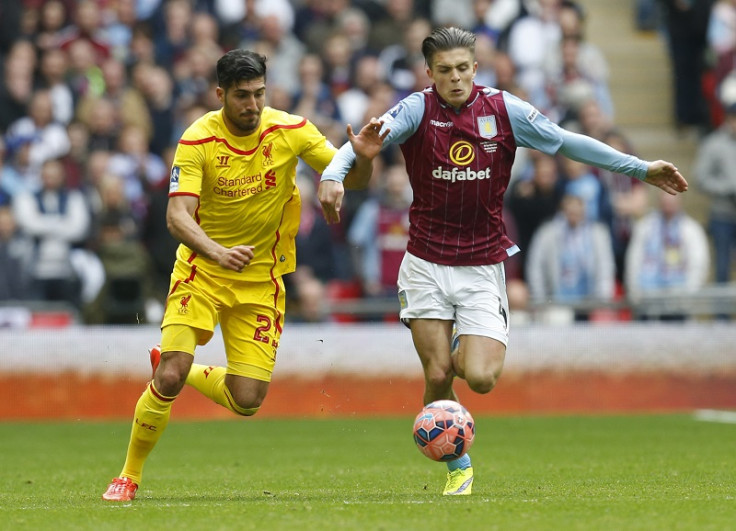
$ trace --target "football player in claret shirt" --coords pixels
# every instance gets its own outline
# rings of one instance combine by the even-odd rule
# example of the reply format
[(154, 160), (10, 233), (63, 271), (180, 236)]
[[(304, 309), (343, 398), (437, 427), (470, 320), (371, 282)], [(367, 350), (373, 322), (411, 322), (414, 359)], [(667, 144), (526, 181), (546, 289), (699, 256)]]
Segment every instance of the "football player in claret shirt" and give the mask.
[[(664, 161), (647, 162), (618, 151), (594, 139), (561, 129), (528, 103), (504, 91), (473, 84), (477, 66), (474, 55), (475, 34), (456, 28), (442, 28), (434, 30), (423, 42), (422, 49), (432, 87), (409, 95), (373, 123), (384, 122), (383, 129), (389, 131), (383, 145), (400, 144), (413, 192), (407, 249), (399, 272), (398, 287), (401, 319), (409, 328), (425, 374), (424, 404), (441, 399), (456, 399), (452, 385), (454, 376), (464, 378), (473, 392), (490, 393), (501, 374), (509, 334), (508, 309), (503, 261), (520, 250), (506, 235), (502, 215), (503, 198), (517, 147), (521, 146), (567, 157), (639, 179), (673, 194), (687, 190), (687, 183), (674, 165)], [(348, 143), (342, 147), (322, 175), (318, 195), (328, 222), (339, 221), (338, 206), (344, 194), (342, 181), (356, 156)], [(468, 454), (449, 463), (444, 495), (470, 495), (474, 477)]]
[[(136, 405), (126, 460), (120, 476), (113, 479), (102, 498), (109, 501), (132, 501), (140, 484), (144, 462), (168, 424), (172, 404), (185, 383), (239, 416), (255, 415), (267, 393), (284, 321), (285, 294), (282, 276), (295, 270), (295, 239), (300, 217), (300, 197), (295, 182), (298, 157), (320, 174), (337, 151), (309, 120), (265, 106), (266, 84), (266, 58), (248, 50), (232, 50), (217, 61), (217, 96), (223, 107), (204, 115), (188, 128), (179, 141), (171, 172), (166, 224), (179, 243), (163, 319), (160, 344), (150, 350), (154, 376)], [(348, 137), (358, 156), (347, 180), (367, 181), (385, 134), (381, 135), (379, 122), (366, 125), (356, 136), (348, 125)], [(195, 348), (208, 342), (219, 322), (227, 356), (227, 367), (210, 367), (193, 363)]]

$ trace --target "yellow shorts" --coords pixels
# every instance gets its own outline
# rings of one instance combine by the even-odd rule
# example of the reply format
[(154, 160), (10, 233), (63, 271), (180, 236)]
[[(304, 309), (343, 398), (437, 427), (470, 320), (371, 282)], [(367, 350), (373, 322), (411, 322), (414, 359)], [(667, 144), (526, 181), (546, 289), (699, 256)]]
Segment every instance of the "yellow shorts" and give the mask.
[(162, 326), (161, 348), (163, 352), (175, 350), (194, 354), (196, 345), (204, 345), (212, 338), (215, 328), (219, 322), (225, 347), (228, 373), (264, 381), (270, 381), (275, 362), (276, 354), (282, 331), (285, 307), (285, 291), (282, 277), (274, 278), (264, 282), (250, 282), (211, 277), (206, 272), (178, 259), (173, 270)]

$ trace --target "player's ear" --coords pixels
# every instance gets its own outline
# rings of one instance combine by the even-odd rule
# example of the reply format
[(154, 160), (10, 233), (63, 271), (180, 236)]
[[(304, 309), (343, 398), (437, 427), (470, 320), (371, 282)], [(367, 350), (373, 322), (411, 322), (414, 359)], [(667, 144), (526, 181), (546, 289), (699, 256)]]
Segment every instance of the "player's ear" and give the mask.
[(224, 103), (225, 91), (224, 89), (218, 86), (216, 89), (216, 95), (220, 103)]

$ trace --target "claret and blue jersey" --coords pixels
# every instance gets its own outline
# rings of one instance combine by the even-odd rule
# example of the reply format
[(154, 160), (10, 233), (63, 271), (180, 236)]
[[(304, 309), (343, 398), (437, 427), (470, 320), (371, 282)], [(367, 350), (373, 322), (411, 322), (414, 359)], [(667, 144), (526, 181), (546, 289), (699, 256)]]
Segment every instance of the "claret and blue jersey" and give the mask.
[[(629, 155), (622, 154), (590, 138), (568, 132), (552, 122), (530, 104), (504, 91), (475, 85), (467, 101), (458, 109), (445, 103), (432, 87), (409, 95), (380, 118), (390, 130), (383, 145), (400, 144), (404, 156), (414, 195), (410, 213), (410, 239), (407, 250), (416, 256), (435, 263), (450, 265), (486, 265), (500, 262), (520, 250), (505, 234), (502, 216), (503, 201), (517, 147), (527, 147), (552, 155), (568, 144), (565, 155), (642, 178), (646, 171), (646, 163)], [(343, 180), (355, 157), (348, 143), (340, 150), (323, 174), (322, 179)]]

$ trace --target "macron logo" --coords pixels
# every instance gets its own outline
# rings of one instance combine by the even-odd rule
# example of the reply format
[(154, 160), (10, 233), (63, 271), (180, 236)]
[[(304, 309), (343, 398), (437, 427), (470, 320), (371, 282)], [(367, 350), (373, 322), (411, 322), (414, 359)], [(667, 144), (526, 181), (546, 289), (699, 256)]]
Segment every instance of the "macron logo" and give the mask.
[(451, 127), (455, 124), (452, 122), (443, 122), (435, 120), (431, 119), (433, 120), (430, 120), (430, 124), (436, 127), (445, 128)]

